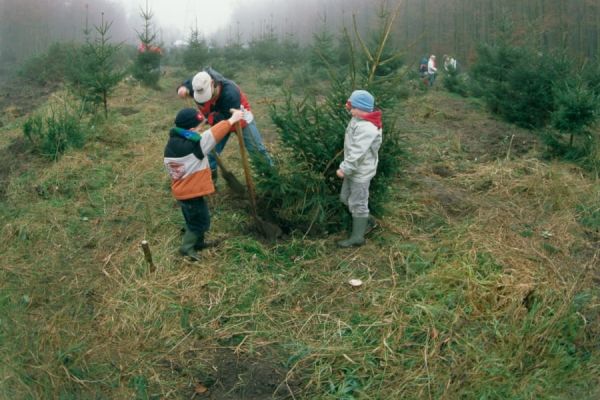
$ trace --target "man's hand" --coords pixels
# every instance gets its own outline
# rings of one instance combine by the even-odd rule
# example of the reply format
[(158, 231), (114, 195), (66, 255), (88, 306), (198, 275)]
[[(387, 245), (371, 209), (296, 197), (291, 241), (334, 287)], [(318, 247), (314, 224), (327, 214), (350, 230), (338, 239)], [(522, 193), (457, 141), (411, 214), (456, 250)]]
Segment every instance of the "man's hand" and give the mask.
[(230, 109), (231, 116), (228, 121), (229, 121), (230, 124), (233, 125), (243, 119), (243, 112), (240, 110), (234, 109)]
[(248, 124), (250, 124), (253, 120), (254, 118), (252, 113), (250, 110), (246, 110), (243, 106), (244, 105), (240, 106), (240, 108), (243, 113), (243, 120)]
[(336, 174), (338, 177), (343, 179), (344, 177), (344, 173), (342, 169), (338, 169), (336, 172)]
[(180, 98), (185, 99), (187, 96), (188, 98), (189, 93), (188, 89), (184, 86), (180, 86), (178, 89), (177, 93)]

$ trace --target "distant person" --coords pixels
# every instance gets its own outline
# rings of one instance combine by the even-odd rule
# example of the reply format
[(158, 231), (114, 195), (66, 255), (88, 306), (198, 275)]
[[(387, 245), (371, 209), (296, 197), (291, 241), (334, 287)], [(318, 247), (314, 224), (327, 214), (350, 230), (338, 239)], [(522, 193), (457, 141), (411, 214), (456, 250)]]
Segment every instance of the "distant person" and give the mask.
[(428, 85), (428, 79), (427, 81), (428, 73), (428, 60), (427, 56), (424, 56), (420, 61), (418, 70), (420, 77), (422, 81), (425, 85)]
[(204, 197), (215, 192), (214, 185), (212, 181), (207, 154), (227, 136), (232, 126), (243, 118), (243, 112), (239, 110), (230, 110), (228, 120), (222, 120), (204, 132), (200, 132), (200, 127), (203, 117), (199, 111), (193, 108), (185, 108), (178, 112), (175, 119), (175, 127), (170, 130), (169, 138), (164, 151), (164, 164), (172, 180), (171, 185), (172, 194), (179, 203), (185, 222), (186, 228), (180, 250), (180, 254), (188, 257), (194, 261), (199, 261), (198, 251), (210, 246), (209, 242), (205, 241), (205, 233), (210, 229), (210, 215), (207, 203)]
[(374, 227), (376, 221), (369, 214), (368, 202), (370, 182), (376, 173), (378, 162), (378, 152), (382, 142), (382, 112), (374, 109), (374, 97), (366, 90), (355, 90), (351, 95), (346, 105), (352, 117), (346, 128), (344, 142), (344, 158), (336, 172), (336, 176), (343, 179), (340, 197), (341, 201), (348, 207), (352, 217), (352, 232), (350, 238), (338, 242), (339, 247), (361, 246), (365, 243), (364, 236), (369, 227)]
[(450, 56), (446, 55), (445, 54), (443, 59), (444, 61), (443, 65), (446, 72), (452, 71), (456, 71), (457, 67), (457, 63), (456, 59)]
[(428, 63), (428, 74), (429, 86), (433, 86), (434, 82), (436, 78), (437, 71), (436, 62), (436, 56), (432, 54), (429, 58)]
[[(260, 133), (255, 123), (249, 102), (246, 96), (235, 82), (225, 78), (221, 74), (209, 67), (202, 71), (197, 73), (194, 77), (183, 82), (178, 88), (178, 96), (182, 98), (192, 96), (197, 105), (211, 126), (231, 116), (230, 109), (244, 109), (244, 118), (241, 123), (244, 143), (250, 154), (262, 156), (269, 164), (273, 164), (271, 157), (265, 147)], [(213, 179), (217, 180), (217, 163), (212, 154), (207, 154)], [(221, 154), (229, 138), (228, 134), (215, 148), (217, 155)], [(230, 132), (235, 132), (235, 127), (231, 126)]]

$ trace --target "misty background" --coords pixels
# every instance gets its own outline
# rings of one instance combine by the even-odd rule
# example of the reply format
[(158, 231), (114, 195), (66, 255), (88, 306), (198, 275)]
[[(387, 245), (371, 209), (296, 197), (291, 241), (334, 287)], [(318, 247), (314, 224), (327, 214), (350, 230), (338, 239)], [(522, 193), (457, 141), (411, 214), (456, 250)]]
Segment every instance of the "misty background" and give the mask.
[[(400, 16), (394, 28), (393, 36), (396, 47), (405, 48), (410, 59), (417, 58), (426, 53), (453, 54), (466, 65), (474, 56), (477, 44), (483, 41), (493, 41), (501, 23), (510, 22), (512, 30), (525, 33), (541, 48), (564, 46), (573, 54), (582, 58), (593, 58), (600, 52), (600, 3), (596, 0), (505, 0), (500, 2), (491, 0), (387, 0), (389, 8), (401, 7)], [(227, 0), (219, 2), (184, 0), (169, 1), (159, 0), (148, 0), (148, 7), (153, 13), (153, 22), (162, 46), (168, 49), (176, 40), (187, 40), (192, 29), (197, 29), (212, 47), (234, 43), (244, 44), (268, 35), (305, 45), (311, 42), (315, 33), (325, 31), (338, 36), (343, 26), (351, 25), (352, 15), (356, 16), (364, 30), (376, 22), (377, 2), (358, 0), (249, 0), (245, 1)], [(91, 26), (99, 24), (101, 13), (112, 23), (110, 34), (112, 41), (135, 45), (138, 41), (136, 32), (142, 29), (143, 21), (139, 11), (147, 4), (144, 0), (0, 0), (0, 63), (15, 63), (44, 52), (53, 42), (82, 41), (86, 18)]]

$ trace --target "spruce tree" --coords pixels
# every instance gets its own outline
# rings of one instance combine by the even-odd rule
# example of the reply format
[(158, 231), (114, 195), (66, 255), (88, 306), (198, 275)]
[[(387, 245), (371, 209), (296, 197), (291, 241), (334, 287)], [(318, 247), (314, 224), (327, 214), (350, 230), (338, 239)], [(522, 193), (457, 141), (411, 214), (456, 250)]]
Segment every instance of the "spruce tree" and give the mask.
[(338, 58), (336, 54), (336, 49), (334, 45), (334, 38), (333, 33), (329, 32), (326, 17), (324, 16), (322, 20), (322, 25), (319, 31), (315, 32), (312, 37), (313, 42), (310, 48), (310, 66), (316, 69), (321, 68), (325, 68), (336, 63)]
[(186, 68), (190, 70), (199, 70), (206, 62), (208, 58), (208, 47), (205, 40), (202, 38), (197, 27), (191, 30), (188, 45), (183, 54), (183, 62)]
[(71, 86), (84, 103), (91, 105), (94, 113), (98, 106), (102, 105), (106, 117), (108, 113), (108, 98), (125, 74), (121, 71), (116, 70), (116, 57), (121, 45), (110, 44), (110, 36), (108, 35), (112, 22), (106, 22), (102, 12), (100, 26), (93, 26), (97, 34), (95, 38), (91, 38), (91, 30), (88, 26), (86, 17), (86, 25), (84, 31), (86, 43), (74, 53), (72, 68), (69, 74)]
[(156, 40), (157, 35), (152, 26), (152, 22), (153, 14), (148, 7), (148, 1), (146, 0), (146, 8), (140, 10), (140, 14), (144, 21), (144, 26), (141, 32), (136, 32), (140, 41), (137, 54), (134, 63), (132, 73), (133, 77), (145, 85), (151, 87), (157, 87), (160, 77), (160, 70), (162, 54), (162, 50)]
[(402, 154), (399, 132), (392, 109), (397, 101), (396, 91), (402, 76), (398, 68), (381, 77), (377, 72), (385, 65), (397, 59), (397, 54), (386, 56), (386, 47), (397, 12), (385, 11), (383, 23), (376, 35), (381, 40), (372, 47), (363, 40), (356, 26), (354, 30), (359, 46), (355, 46), (347, 31), (345, 35), (350, 51), (350, 61), (348, 69), (340, 73), (329, 64), (330, 84), (323, 93), (316, 96), (311, 94), (298, 101), (288, 92), (284, 105), (272, 105), (271, 117), (278, 129), (281, 147), (278, 153), (277, 168), (272, 168), (257, 159), (253, 160), (258, 173), (257, 183), (264, 210), (270, 210), (271, 214), (283, 228), (318, 234), (340, 230), (350, 218), (345, 206), (338, 200), (342, 181), (336, 177), (335, 172), (343, 158), (344, 132), (351, 117), (344, 105), (354, 89), (367, 89), (376, 97), (376, 108), (383, 110), (383, 144), (379, 154), (379, 163), (377, 175), (371, 183), (369, 205), (373, 214), (381, 216), (385, 211), (386, 196), (392, 180), (398, 173)]
[(552, 121), (553, 125), (559, 132), (569, 135), (569, 146), (573, 146), (574, 137), (583, 135), (586, 131), (588, 127), (594, 123), (597, 117), (598, 103), (598, 97), (581, 82), (567, 82), (554, 89), (556, 107), (552, 115)]
[(600, 160), (598, 150), (600, 142), (600, 135), (592, 128), (598, 119), (599, 103), (599, 98), (589, 86), (589, 82), (583, 80), (581, 76), (573, 76), (557, 84), (553, 91), (555, 109), (551, 115), (551, 129), (545, 129), (541, 131), (542, 137), (548, 148), (548, 155), (560, 157), (564, 159), (575, 161), (586, 169), (600, 171)]
[(283, 63), (284, 58), (282, 56), (282, 47), (276, 34), (274, 25), (272, 20), (267, 26), (266, 29), (258, 38), (255, 38), (249, 43), (250, 53), (252, 57), (257, 63), (270, 66), (279, 63)]

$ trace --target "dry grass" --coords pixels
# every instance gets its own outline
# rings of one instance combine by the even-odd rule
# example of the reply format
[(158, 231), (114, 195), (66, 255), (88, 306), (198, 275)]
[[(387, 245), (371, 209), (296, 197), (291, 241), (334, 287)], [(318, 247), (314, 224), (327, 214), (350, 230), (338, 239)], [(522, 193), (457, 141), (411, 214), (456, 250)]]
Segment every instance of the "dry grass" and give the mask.
[[(546, 163), (536, 158), (534, 138), (521, 131), (514, 133), (530, 145), (508, 153), (509, 142), (480, 137), (487, 134), (497, 138), (507, 126), (487, 118), (477, 106), (436, 92), (425, 95), (431, 110), (424, 112), (421, 99), (404, 105), (407, 145), (410, 149), (410, 167), (393, 188), (390, 210), (364, 247), (347, 251), (334, 247), (335, 238), (305, 239), (301, 233), (276, 244), (265, 244), (253, 237), (247, 204), (232, 197), (221, 181), (220, 192), (209, 200), (213, 218), (211, 236), (222, 238), (220, 246), (203, 254), (201, 263), (187, 263), (177, 255), (182, 217), (171, 197), (162, 164), (162, 152), (168, 127), (181, 104), (170, 90), (180, 77), (168, 76), (160, 93), (133, 86), (121, 86), (111, 106), (116, 112), (97, 140), (53, 163), (10, 175), (2, 208), (0, 291), (0, 356), (5, 362), (0, 371), (0, 393), (7, 398), (111, 398), (236, 399), (295, 398), (318, 399), (593, 398), (598, 394), (600, 314), (597, 282), (599, 259), (598, 236), (581, 224), (581, 206), (598, 207), (599, 183), (568, 164)], [(248, 95), (263, 100), (255, 107), (260, 128), (264, 124), (267, 138), (273, 139), (265, 105), (276, 95), (249, 83)], [(228, 166), (241, 177), (236, 142), (232, 139), (224, 155)], [(150, 243), (156, 270), (151, 273), (139, 247), (143, 238)], [(353, 277), (365, 281), (361, 289), (352, 289), (346, 282)], [(4, 127), (5, 137), (19, 137), (18, 127)]]

